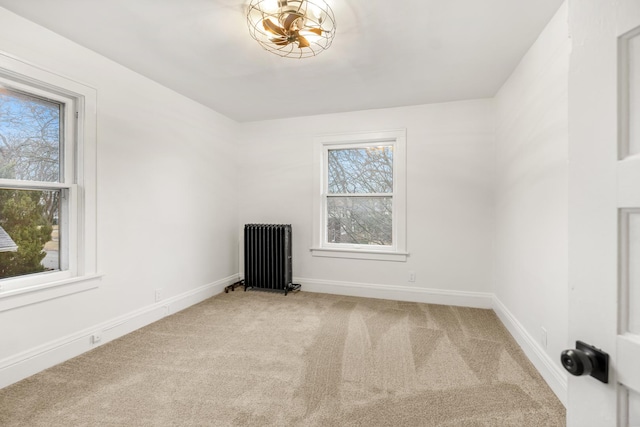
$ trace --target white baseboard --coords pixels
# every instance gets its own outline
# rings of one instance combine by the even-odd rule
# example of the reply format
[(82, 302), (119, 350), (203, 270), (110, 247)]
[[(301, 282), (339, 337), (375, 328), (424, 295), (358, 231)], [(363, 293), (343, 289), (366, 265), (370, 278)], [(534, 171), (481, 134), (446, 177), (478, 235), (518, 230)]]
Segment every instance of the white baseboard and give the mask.
[[(119, 317), (115, 318), (10, 357), (0, 361), (0, 389), (55, 365), (77, 356), (98, 346), (118, 338), (163, 318), (209, 298), (222, 292), (226, 286), (239, 280), (239, 275), (236, 274), (209, 284), (147, 306)], [(90, 337), (97, 333), (101, 335), (100, 343), (93, 344)]]
[(361, 297), (425, 303), (457, 306), (481, 308), (492, 308), (493, 294), (489, 293), (456, 291), (400, 286), (334, 281), (303, 278), (297, 277), (293, 281), (302, 285), (302, 291)]
[(568, 376), (549, 356), (502, 302), (494, 295), (493, 300), (493, 307), (494, 311), (530, 360), (559, 399), (566, 408), (567, 403), (568, 389)]

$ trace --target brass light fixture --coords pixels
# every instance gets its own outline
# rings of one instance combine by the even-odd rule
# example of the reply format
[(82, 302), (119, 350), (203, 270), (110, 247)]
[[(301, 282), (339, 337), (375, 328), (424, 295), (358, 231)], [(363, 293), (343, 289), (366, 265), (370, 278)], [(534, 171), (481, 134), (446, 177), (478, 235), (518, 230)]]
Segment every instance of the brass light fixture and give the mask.
[(331, 7), (323, 0), (252, 0), (247, 10), (247, 21), (251, 36), (266, 50), (282, 57), (301, 58), (316, 56), (330, 46), (335, 35), (336, 27), (335, 18)]

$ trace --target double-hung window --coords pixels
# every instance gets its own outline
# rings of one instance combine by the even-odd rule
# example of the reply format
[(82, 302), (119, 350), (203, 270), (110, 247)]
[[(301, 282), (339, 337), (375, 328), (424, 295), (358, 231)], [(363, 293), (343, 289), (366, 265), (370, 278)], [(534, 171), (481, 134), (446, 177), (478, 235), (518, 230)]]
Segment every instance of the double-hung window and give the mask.
[(82, 283), (95, 276), (96, 270), (95, 173), (95, 91), (81, 84), (14, 59), (0, 55), (0, 311), (72, 293), (95, 286)]
[(316, 166), (315, 177), (315, 206), (313, 255), (348, 258), (402, 261), (406, 260), (406, 194), (405, 151), (406, 143), (405, 130), (329, 136), (316, 138), (315, 145)]
[(0, 89), (0, 178), (2, 182), (0, 189), (0, 226), (15, 244), (15, 250), (0, 252), (0, 279), (4, 279), (38, 273), (64, 271), (74, 267), (69, 255), (71, 215), (76, 209), (74, 193), (72, 152), (73, 138), (68, 135), (70, 127), (66, 125), (66, 102), (52, 94), (21, 87), (14, 82), (2, 82)]

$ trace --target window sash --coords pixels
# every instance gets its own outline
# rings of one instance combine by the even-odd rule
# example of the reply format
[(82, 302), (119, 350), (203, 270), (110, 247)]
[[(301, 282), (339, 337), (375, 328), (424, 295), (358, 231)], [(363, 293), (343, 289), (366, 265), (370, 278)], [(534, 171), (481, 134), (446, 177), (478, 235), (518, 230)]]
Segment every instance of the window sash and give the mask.
[[(41, 103), (44, 108), (56, 110), (58, 127), (56, 136), (57, 140), (57, 154), (55, 174), (55, 179), (51, 179), (46, 182), (65, 182), (64, 167), (65, 118), (66, 99), (52, 99), (57, 98), (55, 95), (49, 96), (43, 96), (42, 91), (36, 89), (34, 90), (24, 89), (23, 85), (14, 82), (10, 83), (5, 79), (0, 79), (0, 91), (11, 100), (15, 100), (19, 103)], [(20, 181), (36, 181), (24, 176)], [(23, 105), (17, 108), (22, 109)], [(23, 163), (20, 167), (24, 167)]]
[[(74, 112), (79, 108), (75, 99), (53, 90), (48, 90), (41, 88), (37, 85), (33, 85), (10, 79), (0, 76), (0, 86), (17, 92), (52, 102), (60, 104), (60, 146), (59, 161), (60, 165), (59, 176), (59, 183), (74, 183), (76, 176), (75, 169), (76, 135), (75, 116)], [(33, 182), (40, 186), (43, 183), (35, 181), (19, 180), (21, 182)]]
[[(393, 173), (394, 169), (393, 156), (394, 143), (376, 143), (374, 144), (354, 144), (350, 146), (334, 146), (326, 148), (327, 153), (326, 160), (326, 186), (325, 193), (330, 194), (345, 194), (338, 192), (332, 191), (330, 183), (333, 175), (331, 171), (331, 166), (335, 164), (340, 166), (346, 175), (350, 172), (348, 164), (342, 164), (339, 160), (339, 156), (331, 156), (331, 153), (337, 152), (356, 151), (374, 152), (390, 150), (391, 154), (391, 189), (384, 185), (382, 187), (379, 185), (373, 185), (383, 192), (366, 191), (366, 188), (369, 184), (369, 180), (364, 179), (360, 176), (355, 177), (352, 184), (355, 186), (354, 190), (360, 189), (365, 191), (357, 191), (347, 192), (347, 194), (379, 194), (381, 193), (388, 194), (393, 192)], [(384, 180), (388, 177), (388, 172), (380, 169), (366, 170), (363, 171), (358, 168), (358, 172), (366, 172), (370, 175), (374, 175), (373, 181), (376, 182), (376, 178)], [(369, 154), (367, 159), (376, 162), (375, 156)], [(348, 184), (344, 184), (343, 188), (351, 186)]]
[[(326, 217), (326, 241), (327, 245), (340, 245), (337, 247), (347, 247), (393, 248), (393, 199), (390, 195), (368, 197), (364, 196), (356, 197), (347, 196), (335, 197), (332, 196), (326, 199), (327, 206)], [(370, 210), (376, 208), (391, 211), (391, 218), (380, 212), (380, 216), (375, 217), (377, 224), (368, 224), (367, 228), (360, 226), (361, 222), (374, 219), (370, 216), (365, 215), (361, 215), (361, 210)], [(335, 225), (339, 225), (339, 236), (343, 235), (342, 230), (346, 236), (346, 241), (334, 241), (331, 237), (335, 235), (331, 232), (332, 228), (336, 232), (330, 221), (337, 220)], [(342, 204), (352, 205), (347, 207), (348, 215), (336, 218), (333, 214), (337, 213), (332, 208), (339, 212), (341, 203), (333, 204), (331, 201), (341, 199)], [(356, 241), (350, 241), (357, 237), (350, 233), (358, 234), (360, 238), (368, 238), (370, 242), (375, 239), (380, 239), (391, 242), (390, 244), (380, 243), (364, 243)], [(355, 201), (367, 201), (361, 205)]]
[(7, 190), (29, 190), (33, 191), (46, 190), (61, 191), (61, 199), (58, 225), (60, 234), (59, 241), (59, 269), (54, 272), (50, 272), (34, 273), (0, 279), (0, 283), (2, 283), (2, 290), (9, 290), (24, 286), (23, 282), (29, 282), (21, 279), (33, 276), (50, 275), (58, 273), (64, 273), (58, 278), (74, 277), (78, 272), (77, 262), (78, 244), (78, 231), (77, 227), (78, 221), (78, 186), (74, 184), (62, 184), (56, 183), (23, 181), (0, 179), (0, 189)]

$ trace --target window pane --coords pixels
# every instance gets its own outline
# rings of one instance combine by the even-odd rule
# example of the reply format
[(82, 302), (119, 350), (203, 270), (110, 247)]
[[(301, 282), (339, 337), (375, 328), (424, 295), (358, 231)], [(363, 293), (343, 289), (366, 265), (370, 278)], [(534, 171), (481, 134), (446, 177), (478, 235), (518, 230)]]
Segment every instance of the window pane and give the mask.
[(392, 245), (392, 197), (327, 197), (328, 220), (327, 239), (328, 243), (342, 243), (372, 245)]
[(364, 148), (328, 150), (328, 194), (375, 193), (393, 193), (393, 146), (380, 146)]
[(0, 87), (0, 178), (34, 181), (59, 182), (60, 176), (61, 104), (39, 98), (9, 89)]
[(47, 271), (60, 270), (60, 265), (58, 227), (60, 211), (61, 190), (46, 190), (40, 191), (0, 189), (0, 279)]

